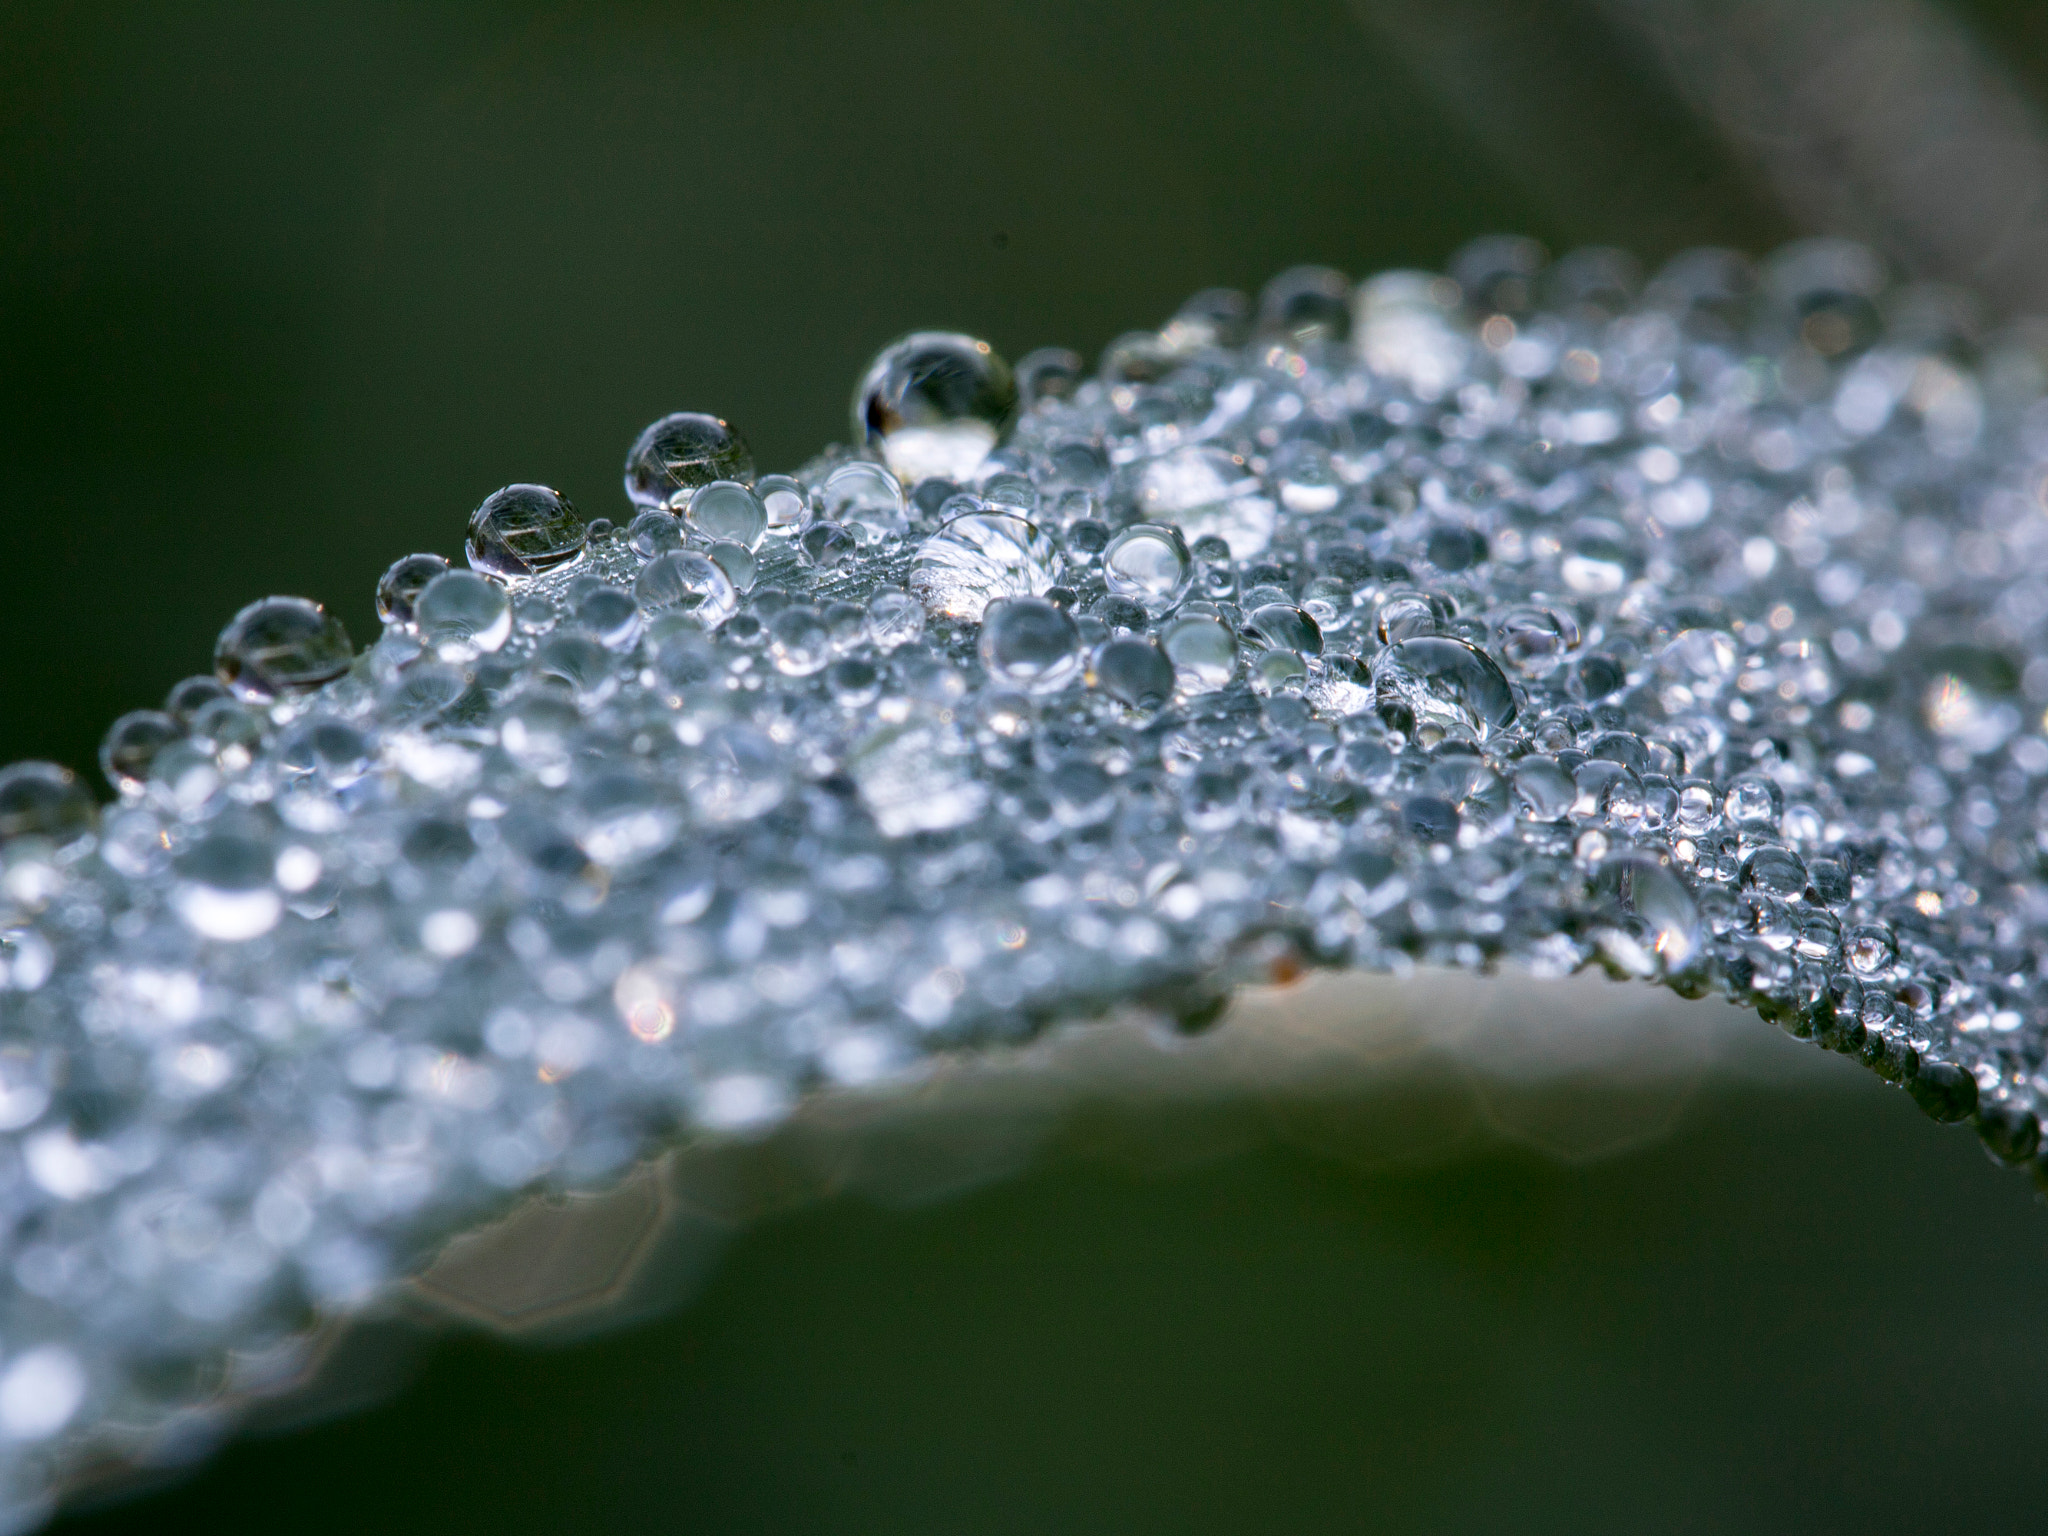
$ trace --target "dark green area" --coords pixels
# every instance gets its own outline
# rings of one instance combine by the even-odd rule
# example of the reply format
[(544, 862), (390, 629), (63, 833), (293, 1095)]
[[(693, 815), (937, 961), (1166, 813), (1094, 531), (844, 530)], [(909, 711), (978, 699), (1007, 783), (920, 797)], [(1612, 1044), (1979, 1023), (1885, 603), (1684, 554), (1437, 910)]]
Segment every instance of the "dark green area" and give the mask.
[(1902, 1093), (1719, 1091), (1696, 1105), (1676, 1135), (1643, 1154), (1578, 1169), (1503, 1150), (1422, 1172), (1362, 1174), (1275, 1149), (1150, 1177), (1074, 1162), (920, 1213), (900, 1216), (844, 1199), (756, 1230), (732, 1250), (699, 1301), (673, 1320), (561, 1351), (522, 1350), (468, 1338), (443, 1347), (408, 1393), (383, 1408), (287, 1438), (239, 1444), (183, 1488), (63, 1525), (65, 1536), (172, 1531), (657, 1533), (1428, 1532), (1928, 1532), (2002, 1521), (2037, 1504), (2048, 1351), (2048, 1230), (2023, 1179), (1990, 1169), (1970, 1136), (1928, 1125)]

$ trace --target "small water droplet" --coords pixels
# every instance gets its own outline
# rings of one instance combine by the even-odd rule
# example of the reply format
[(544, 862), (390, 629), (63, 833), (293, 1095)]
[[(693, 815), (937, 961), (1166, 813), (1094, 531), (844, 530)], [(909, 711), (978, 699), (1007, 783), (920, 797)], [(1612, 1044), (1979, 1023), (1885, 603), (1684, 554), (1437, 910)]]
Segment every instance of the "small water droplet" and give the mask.
[(788, 676), (810, 676), (823, 669), (833, 658), (831, 630), (819, 610), (807, 604), (793, 604), (774, 615), (768, 622), (770, 657), (779, 671)]
[(1102, 550), (1102, 575), (1110, 593), (1142, 604), (1154, 616), (1170, 611), (1185, 594), (1193, 576), (1193, 558), (1179, 529), (1168, 525), (1139, 523), (1123, 530)]
[(1307, 612), (1293, 604), (1276, 602), (1259, 606), (1246, 617), (1246, 635), (1269, 649), (1289, 651), (1306, 656), (1322, 654), (1323, 640), (1319, 626)]
[(0, 844), (24, 837), (42, 838), (62, 849), (94, 833), (98, 823), (98, 807), (90, 792), (71, 770), (47, 762), (25, 761), (0, 768)]
[(164, 747), (185, 737), (185, 725), (168, 713), (147, 710), (130, 712), (118, 718), (110, 728), (102, 742), (99, 753), (100, 767), (109, 784), (125, 797), (140, 795), (148, 776), (151, 763)]
[(686, 550), (660, 555), (645, 566), (635, 581), (633, 592), (637, 605), (650, 614), (675, 612), (692, 616), (707, 630), (721, 627), (737, 610), (740, 597), (732, 581), (720, 567), (706, 557)]
[(1526, 605), (1510, 608), (1495, 626), (1496, 641), (1502, 659), (1521, 676), (1537, 678), (1551, 676), (1581, 641), (1578, 626), (1569, 615), (1549, 607)]
[(828, 520), (818, 520), (807, 526), (797, 539), (799, 551), (806, 564), (815, 569), (831, 569), (846, 562), (858, 553), (861, 544), (856, 534), (842, 525)]
[(884, 587), (872, 596), (866, 609), (866, 634), (880, 650), (889, 651), (922, 638), (926, 617), (923, 605), (907, 591)]
[(430, 582), (415, 602), (415, 621), (422, 641), (447, 661), (465, 661), (502, 648), (513, 630), (511, 600), (504, 589), (475, 571), (451, 570)]
[(1015, 376), (1020, 408), (1028, 411), (1041, 402), (1057, 402), (1069, 400), (1086, 376), (1086, 364), (1080, 354), (1067, 348), (1047, 347), (1026, 354), (1016, 365)]
[(1516, 712), (1511, 688), (1496, 663), (1465, 641), (1426, 635), (1398, 642), (1377, 654), (1372, 667), (1377, 709), (1390, 725), (1411, 734), (1430, 730), (1443, 738), (1484, 742), (1493, 732), (1513, 722)]
[(809, 512), (809, 499), (803, 484), (789, 475), (776, 474), (761, 477), (754, 484), (753, 489), (762, 502), (768, 519), (768, 533), (779, 536), (789, 536), (799, 531)]
[(742, 436), (721, 419), (701, 412), (678, 412), (662, 417), (644, 429), (631, 447), (625, 464), (624, 481), (627, 497), (636, 506), (680, 511), (697, 488), (722, 480), (749, 483), (754, 479), (754, 460)]
[(1162, 648), (1175, 669), (1180, 689), (1190, 694), (1210, 693), (1226, 686), (1236, 674), (1237, 643), (1229, 628), (1217, 619), (1203, 616), (1186, 616), (1168, 625), (1161, 637)]
[(385, 624), (409, 629), (413, 623), (415, 600), (430, 582), (450, 569), (448, 560), (436, 554), (413, 554), (401, 558), (389, 567), (378, 582), (375, 599), (379, 617)]
[(704, 553), (723, 570), (739, 592), (744, 593), (751, 591), (758, 573), (758, 561), (754, 552), (742, 544), (720, 541), (712, 544)]
[(269, 932), (283, 915), (283, 899), (274, 882), (275, 851), (264, 841), (221, 831), (203, 837), (174, 860), (177, 879), (171, 899), (180, 917), (200, 936), (224, 942), (245, 942)]
[(683, 548), (685, 541), (683, 525), (677, 516), (665, 509), (646, 509), (636, 515), (627, 530), (628, 546), (641, 561), (651, 560), (659, 555)]
[(749, 487), (732, 480), (719, 480), (701, 487), (689, 496), (685, 520), (705, 541), (737, 543), (750, 551), (759, 544), (767, 529), (768, 515), (762, 502)]
[(310, 691), (346, 673), (353, 660), (353, 650), (340, 620), (312, 601), (294, 597), (269, 597), (242, 608), (221, 633), (215, 649), (215, 672), (240, 698), (266, 705), (284, 696)]
[(1009, 365), (985, 342), (958, 333), (922, 332), (909, 335), (883, 350), (870, 365), (855, 394), (852, 413), (855, 443), (877, 448), (898, 478), (911, 484), (933, 476), (966, 482), (993, 449), (1017, 408), (1017, 390)]
[(882, 466), (862, 461), (843, 465), (828, 477), (819, 491), (820, 516), (856, 530), (868, 542), (875, 542), (907, 532), (909, 521), (903, 489), (896, 477)]
[(564, 496), (549, 487), (517, 483), (493, 493), (471, 514), (466, 537), (466, 558), (473, 569), (506, 580), (523, 580), (568, 564), (583, 556), (586, 522)]
[(1172, 696), (1176, 679), (1175, 666), (1152, 640), (1136, 636), (1124, 636), (1108, 641), (1097, 650), (1092, 669), (1093, 680), (1100, 689), (1132, 708), (1149, 711), (1160, 707)]

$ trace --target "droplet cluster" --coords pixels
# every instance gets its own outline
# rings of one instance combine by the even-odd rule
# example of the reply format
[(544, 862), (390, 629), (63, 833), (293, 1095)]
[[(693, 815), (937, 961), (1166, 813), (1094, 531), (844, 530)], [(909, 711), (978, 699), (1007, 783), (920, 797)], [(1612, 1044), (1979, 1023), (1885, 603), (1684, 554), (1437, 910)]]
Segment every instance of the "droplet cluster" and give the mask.
[(1735, 1000), (1870, 1066), (2016, 1164), (2039, 1154), (2048, 850), (2048, 338), (2026, 326), (1990, 332), (1953, 292), (1892, 284), (1867, 251), (1815, 241), (1754, 265), (1722, 251), (1682, 255), (1646, 284), (1625, 257), (1498, 238), (1461, 251), (1448, 275), (1290, 270), (1257, 299), (1215, 290), (1086, 364), (1050, 348), (1011, 369), (985, 342), (922, 332), (882, 352), (853, 402), (853, 446), (767, 476), (727, 422), (683, 411), (650, 425), (629, 453), (620, 527), (541, 485), (507, 486), (470, 516), (462, 563), (408, 554), (378, 586), (382, 633), (360, 653), (317, 603), (270, 597), (233, 617), (210, 675), (115, 723), (103, 751), (111, 808), (63, 769), (29, 762), (0, 771), (0, 1497), (29, 1515), (83, 1458), (143, 1454), (223, 1393), (260, 1389), (313, 1317), (366, 1299), (457, 1230), (534, 1186), (602, 1183), (677, 1130), (764, 1127), (813, 1087), (899, 1078), (934, 1053), (1020, 1040), (1046, 1024), (1132, 1003), (1194, 1028), (1233, 982), (1312, 966), (1601, 968)]

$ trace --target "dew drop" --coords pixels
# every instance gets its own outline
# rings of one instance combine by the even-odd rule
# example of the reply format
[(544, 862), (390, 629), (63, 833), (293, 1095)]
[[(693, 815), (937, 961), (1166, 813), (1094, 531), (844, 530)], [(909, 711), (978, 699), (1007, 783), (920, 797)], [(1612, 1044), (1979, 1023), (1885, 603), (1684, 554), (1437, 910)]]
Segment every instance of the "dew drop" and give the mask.
[(665, 553), (647, 563), (634, 582), (633, 595), (640, 608), (650, 614), (677, 613), (695, 618), (706, 629), (717, 629), (736, 613), (740, 597), (730, 577), (708, 557), (687, 551)]
[(443, 557), (433, 554), (414, 554), (403, 557), (391, 565), (379, 580), (376, 590), (376, 607), (382, 623), (408, 630), (413, 625), (415, 602), (429, 583), (450, 569), (449, 562)]
[(874, 594), (867, 605), (865, 627), (868, 638), (879, 650), (890, 651), (918, 640), (923, 635), (926, 617), (923, 605), (908, 592), (894, 588), (883, 588)]
[(1580, 641), (1579, 627), (1570, 616), (1550, 607), (1523, 605), (1510, 608), (1495, 625), (1495, 639), (1502, 660), (1519, 675), (1531, 678), (1544, 678), (1554, 673)]
[(753, 489), (762, 502), (767, 518), (767, 533), (777, 536), (790, 536), (799, 531), (810, 510), (808, 495), (802, 483), (790, 476), (775, 474), (761, 477), (754, 482)]
[(109, 785), (126, 797), (140, 794), (148, 777), (151, 763), (163, 748), (185, 737), (185, 726), (169, 713), (145, 710), (132, 712), (119, 717), (110, 728), (100, 746), (98, 763)]
[(274, 883), (275, 852), (266, 842), (230, 833), (212, 833), (202, 838), (174, 860), (177, 881), (172, 894), (173, 905), (186, 924), (200, 936), (224, 942), (245, 942), (270, 932), (283, 914), (283, 900)]
[(1168, 525), (1139, 523), (1126, 529), (1114, 537), (1102, 552), (1102, 575), (1110, 593), (1142, 604), (1150, 614), (1169, 612), (1183, 597), (1193, 577), (1193, 560), (1180, 530)]
[(625, 492), (635, 506), (681, 511), (695, 490), (718, 481), (753, 482), (754, 460), (742, 436), (721, 419), (698, 412), (677, 412), (660, 418), (644, 429), (629, 450), (624, 471)]
[(684, 519), (706, 542), (726, 542), (740, 545), (750, 551), (759, 544), (767, 529), (768, 516), (762, 501), (748, 486), (732, 480), (719, 480), (699, 487), (689, 497)]
[(958, 333), (920, 332), (905, 337), (882, 351), (868, 368), (853, 399), (854, 442), (878, 449), (891, 470), (907, 484), (938, 476), (961, 483), (969, 479), (991, 452), (1017, 409), (1017, 388), (1008, 364), (985, 342)]
[(1290, 603), (1277, 602), (1261, 605), (1248, 615), (1245, 622), (1247, 636), (1269, 649), (1293, 652), (1304, 656), (1321, 655), (1324, 641), (1319, 626), (1306, 611)]
[(1237, 644), (1229, 628), (1217, 619), (1203, 616), (1186, 616), (1168, 625), (1161, 637), (1162, 649), (1174, 668), (1178, 685), (1187, 694), (1211, 693), (1228, 685), (1236, 673)]
[(1149, 711), (1158, 708), (1172, 696), (1176, 680), (1175, 666), (1152, 640), (1136, 636), (1125, 636), (1108, 641), (1097, 650), (1091, 671), (1095, 686), (1132, 708)]
[(517, 483), (491, 494), (470, 517), (464, 549), (470, 568), (504, 580), (525, 580), (571, 563), (584, 554), (586, 523), (566, 498), (547, 486)]
[(1432, 731), (1444, 738), (1483, 742), (1495, 731), (1513, 722), (1516, 713), (1512, 690), (1498, 666), (1482, 652), (1462, 641), (1427, 635), (1400, 641), (1377, 654), (1372, 667), (1377, 709), (1392, 727), (1411, 733)]
[(828, 477), (819, 491), (820, 516), (856, 530), (867, 543), (903, 535), (910, 525), (902, 485), (887, 468), (863, 461), (843, 465)]
[(98, 824), (98, 806), (85, 786), (71, 770), (47, 762), (25, 761), (0, 768), (0, 845), (28, 836), (43, 839), (62, 849), (92, 835)]
[(909, 584), (931, 613), (978, 621), (988, 603), (999, 597), (1041, 596), (1055, 585), (1061, 562), (1054, 541), (1034, 523), (1012, 513), (971, 512), (953, 518), (920, 545)]
[(1036, 692), (1053, 692), (1069, 684), (1082, 670), (1081, 641), (1073, 620), (1053, 603), (1035, 595), (995, 598), (984, 609), (978, 647), (981, 659), (993, 678), (1005, 686)]
[(1603, 950), (1614, 963), (1635, 976), (1674, 975), (1686, 971), (1700, 950), (1699, 909), (1676, 875), (1648, 857), (1624, 856), (1602, 863), (1591, 882), (1590, 901), (1595, 921), (1606, 925), (1597, 931)]
[(512, 633), (512, 605), (506, 590), (475, 571), (452, 570), (436, 578), (421, 593), (415, 605), (415, 621), (422, 641), (447, 661), (466, 661), (502, 648)]
[(779, 672), (792, 677), (812, 676), (831, 662), (834, 652), (830, 628), (819, 609), (807, 604), (793, 604), (774, 615), (768, 622), (770, 657)]
[(214, 659), (217, 676), (242, 699), (262, 705), (320, 687), (345, 673), (354, 659), (349, 639), (339, 619), (311, 600), (293, 597), (267, 597), (240, 610), (218, 637)]

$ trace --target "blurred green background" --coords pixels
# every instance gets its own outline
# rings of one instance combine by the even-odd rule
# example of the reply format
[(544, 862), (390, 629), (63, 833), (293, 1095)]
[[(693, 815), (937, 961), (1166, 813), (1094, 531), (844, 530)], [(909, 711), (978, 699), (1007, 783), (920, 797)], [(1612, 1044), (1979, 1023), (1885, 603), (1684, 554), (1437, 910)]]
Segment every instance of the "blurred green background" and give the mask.
[[(206, 666), (226, 616), (267, 591), (317, 596), (368, 639), (375, 577), (398, 554), (457, 550), (465, 513), (500, 483), (539, 478), (616, 517), (622, 453), (643, 422), (677, 407), (722, 412), (751, 438), (763, 469), (790, 467), (843, 431), (847, 392), (871, 353), (912, 326), (971, 329), (1014, 356), (1043, 343), (1093, 350), (1211, 283), (1254, 287), (1286, 264), (1437, 265), (1464, 239), (1502, 228), (1662, 256), (1704, 241), (1761, 250), (1803, 231), (1850, 229), (1917, 274), (1968, 279), (2009, 310), (2048, 292), (2036, 249), (2048, 24), (2039, 5), (1645, 0), (1105, 4), (913, 0), (702, 7), (645, 3), (75, 4), (13, 0), (0, 11), (0, 490), (12, 555), (0, 577), (0, 753), (90, 765), (105, 722)], [(1654, 1151), (1576, 1171), (1496, 1149), (1426, 1173), (1365, 1177), (1272, 1149), (1147, 1179), (1071, 1164), (908, 1218), (840, 1201), (746, 1237), (702, 1301), (666, 1324), (558, 1353), (453, 1344), (389, 1407), (306, 1435), (237, 1447), (185, 1489), (82, 1521), (77, 1528), (967, 1531), (1924, 1529), (2025, 1516), (2039, 1490), (2048, 1230), (2025, 1188), (1869, 1081), (1834, 1095), (1721, 1087)]]

